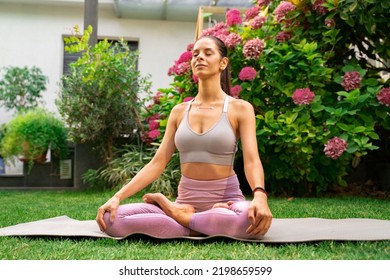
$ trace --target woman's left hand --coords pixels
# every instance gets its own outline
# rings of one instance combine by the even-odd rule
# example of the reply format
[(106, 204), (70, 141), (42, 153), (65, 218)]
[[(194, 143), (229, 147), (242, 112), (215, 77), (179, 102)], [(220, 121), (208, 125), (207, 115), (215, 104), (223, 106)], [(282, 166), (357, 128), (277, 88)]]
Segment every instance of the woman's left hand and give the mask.
[(248, 217), (251, 224), (247, 229), (247, 233), (254, 236), (264, 236), (270, 228), (272, 221), (272, 214), (268, 206), (267, 200), (267, 196), (263, 193), (257, 191), (253, 200), (252, 201), (248, 210)]

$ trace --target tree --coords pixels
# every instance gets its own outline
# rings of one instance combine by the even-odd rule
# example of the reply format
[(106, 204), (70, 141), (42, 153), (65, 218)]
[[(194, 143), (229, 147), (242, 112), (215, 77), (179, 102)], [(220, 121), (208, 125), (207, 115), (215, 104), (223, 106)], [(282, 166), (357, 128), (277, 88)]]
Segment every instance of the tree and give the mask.
[(4, 67), (5, 73), (0, 82), (0, 103), (8, 110), (15, 110), (16, 113), (37, 107), (42, 101), (42, 91), (46, 90), (46, 86), (48, 79), (38, 67), (34, 66), (30, 68), (26, 67)]
[(102, 151), (108, 162), (113, 158), (114, 139), (126, 135), (131, 136), (143, 129), (139, 115), (144, 102), (138, 97), (141, 93), (149, 91), (150, 84), (147, 78), (143, 77), (137, 69), (138, 52), (130, 50), (125, 41), (121, 40), (115, 44), (111, 43), (106, 39), (99, 42), (92, 47), (88, 43), (92, 28), (88, 27), (81, 37), (77, 35), (79, 30), (75, 28), (76, 35), (65, 39), (66, 46), (65, 50), (72, 53), (81, 51), (81, 57), (75, 62), (70, 65), (70, 74), (62, 77), (59, 98), (56, 102), (60, 113), (69, 127), (71, 139), (77, 143), (91, 143), (95, 149)]

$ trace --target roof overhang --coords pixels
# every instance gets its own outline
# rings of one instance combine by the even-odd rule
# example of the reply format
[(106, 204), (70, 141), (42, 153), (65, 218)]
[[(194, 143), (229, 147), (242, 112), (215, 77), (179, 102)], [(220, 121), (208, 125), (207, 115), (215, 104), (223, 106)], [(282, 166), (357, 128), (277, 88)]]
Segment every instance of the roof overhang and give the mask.
[(250, 8), (253, 4), (253, 0), (114, 0), (114, 4), (116, 15), (121, 18), (135, 19), (152, 20), (184, 21), (191, 22), (197, 22), (199, 7), (204, 6), (208, 6), (232, 8)]

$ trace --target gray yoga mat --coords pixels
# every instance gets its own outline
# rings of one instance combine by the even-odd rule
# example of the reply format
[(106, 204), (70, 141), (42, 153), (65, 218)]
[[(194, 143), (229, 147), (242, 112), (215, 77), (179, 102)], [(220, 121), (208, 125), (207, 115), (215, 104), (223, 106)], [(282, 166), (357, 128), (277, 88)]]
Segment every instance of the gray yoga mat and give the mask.
[[(202, 240), (220, 237), (225, 237), (237, 240), (268, 243), (290, 243), (331, 240), (340, 241), (367, 241), (390, 240), (390, 220), (368, 219), (361, 219), (357, 218), (347, 219), (298, 218), (280, 219), (274, 217), (272, 225), (266, 236), (262, 239), (258, 240), (247, 240), (234, 238), (226, 236), (190, 237), (185, 237), (179, 236), (174, 238), (197, 240)], [(24, 223), (2, 228), (0, 228), (0, 236), (45, 236), (68, 237), (84, 237), (105, 238), (122, 239), (127, 237), (119, 238), (114, 238), (100, 231), (94, 220), (76, 220), (66, 216), (59, 216), (53, 218)], [(163, 239), (155, 236), (149, 236), (154, 238)]]

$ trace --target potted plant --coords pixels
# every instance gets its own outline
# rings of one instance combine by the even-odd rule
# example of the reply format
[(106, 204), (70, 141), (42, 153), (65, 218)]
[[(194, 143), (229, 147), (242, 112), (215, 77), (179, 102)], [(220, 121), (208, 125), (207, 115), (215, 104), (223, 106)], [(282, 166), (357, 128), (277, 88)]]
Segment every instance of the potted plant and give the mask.
[(15, 158), (17, 158), (28, 163), (29, 171), (35, 163), (42, 163), (46, 161), (46, 152), (50, 149), (52, 155), (64, 158), (67, 154), (67, 129), (62, 121), (52, 113), (40, 108), (35, 108), (22, 113), (17, 114), (6, 126), (5, 132), (0, 144), (0, 153), (4, 159), (4, 160), (14, 162)]

